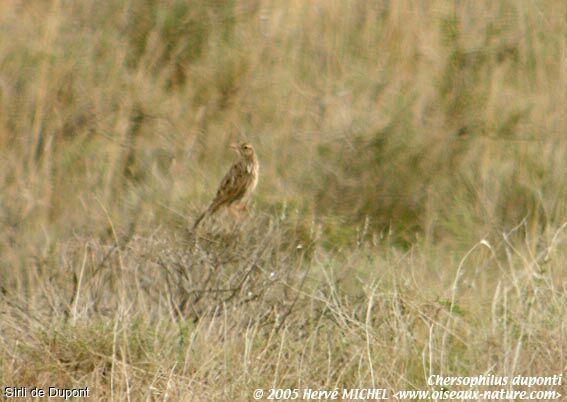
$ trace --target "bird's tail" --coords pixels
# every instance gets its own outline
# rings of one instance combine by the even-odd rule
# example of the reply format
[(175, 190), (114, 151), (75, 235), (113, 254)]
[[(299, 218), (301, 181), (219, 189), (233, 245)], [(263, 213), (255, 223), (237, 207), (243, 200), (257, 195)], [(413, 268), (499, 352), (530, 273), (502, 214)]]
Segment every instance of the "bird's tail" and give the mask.
[(208, 208), (202, 213), (198, 217), (195, 221), (194, 226), (193, 224), (193, 229), (194, 231), (197, 227), (206, 216), (215, 214), (220, 208), (223, 204), (223, 200), (214, 200)]
[(209, 211), (209, 209), (207, 209), (197, 217), (193, 226), (193, 230), (195, 230), (202, 220), (205, 218)]

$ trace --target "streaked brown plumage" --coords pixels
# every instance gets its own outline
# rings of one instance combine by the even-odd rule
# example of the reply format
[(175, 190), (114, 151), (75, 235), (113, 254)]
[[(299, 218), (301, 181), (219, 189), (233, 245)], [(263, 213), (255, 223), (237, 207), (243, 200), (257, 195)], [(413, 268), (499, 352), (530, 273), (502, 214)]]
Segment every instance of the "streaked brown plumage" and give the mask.
[(237, 151), (240, 156), (240, 160), (232, 166), (222, 180), (215, 197), (209, 206), (196, 220), (192, 229), (196, 229), (200, 222), (207, 216), (212, 215), (224, 206), (230, 207), (237, 203), (242, 203), (246, 200), (257, 185), (259, 165), (254, 149), (251, 144), (245, 143), (240, 144), (234, 144), (230, 146)]

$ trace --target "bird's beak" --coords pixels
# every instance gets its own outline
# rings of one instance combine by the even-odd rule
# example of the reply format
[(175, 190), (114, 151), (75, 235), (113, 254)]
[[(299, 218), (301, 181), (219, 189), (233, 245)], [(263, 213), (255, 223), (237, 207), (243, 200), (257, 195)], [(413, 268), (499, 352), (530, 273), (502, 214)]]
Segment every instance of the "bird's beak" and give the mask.
[(230, 148), (236, 151), (240, 150), (239, 149), (239, 148), (238, 144), (234, 143), (230, 145)]

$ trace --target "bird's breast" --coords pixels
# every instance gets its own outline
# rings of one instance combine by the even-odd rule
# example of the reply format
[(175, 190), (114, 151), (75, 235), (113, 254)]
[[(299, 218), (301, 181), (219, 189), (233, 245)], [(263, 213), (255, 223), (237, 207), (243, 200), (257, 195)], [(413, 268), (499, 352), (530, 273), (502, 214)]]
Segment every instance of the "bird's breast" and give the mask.
[(248, 164), (247, 167), (247, 172), (250, 176), (251, 182), (250, 184), (248, 193), (252, 192), (256, 187), (258, 182), (259, 172), (259, 165), (257, 161), (254, 163)]

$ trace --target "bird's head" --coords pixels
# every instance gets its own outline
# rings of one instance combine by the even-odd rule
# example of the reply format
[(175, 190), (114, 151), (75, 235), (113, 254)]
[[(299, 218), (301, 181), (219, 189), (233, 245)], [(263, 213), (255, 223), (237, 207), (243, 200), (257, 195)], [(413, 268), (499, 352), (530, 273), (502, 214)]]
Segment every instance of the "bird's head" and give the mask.
[(253, 156), (254, 154), (254, 149), (251, 144), (247, 143), (242, 143), (240, 144), (232, 144), (230, 147), (240, 154), (241, 156), (249, 158)]

